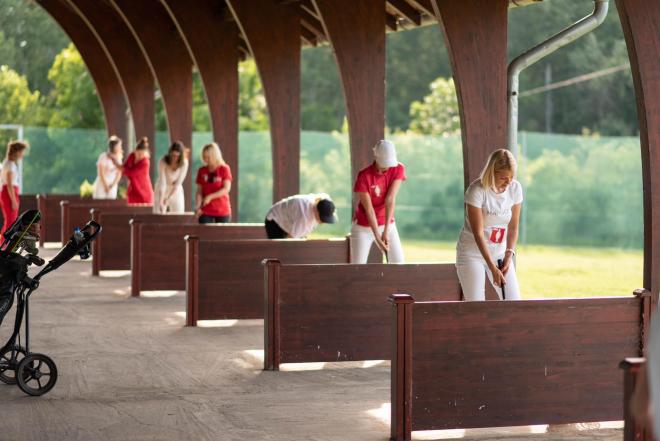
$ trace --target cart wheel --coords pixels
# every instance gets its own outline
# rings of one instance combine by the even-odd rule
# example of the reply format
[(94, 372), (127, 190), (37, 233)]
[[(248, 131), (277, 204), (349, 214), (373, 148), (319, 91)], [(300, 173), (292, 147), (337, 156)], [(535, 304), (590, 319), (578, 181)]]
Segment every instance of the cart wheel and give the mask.
[(18, 380), (18, 385), (21, 390), (27, 394), (33, 396), (40, 396), (46, 394), (55, 386), (58, 376), (57, 368), (54, 361), (49, 357), (45, 355), (36, 353), (32, 353), (23, 358), (16, 369), (16, 377)]
[(17, 383), (15, 374), (17, 367), (20, 362), (27, 354), (25, 350), (22, 346), (15, 345), (13, 348), (9, 349), (4, 353), (0, 355), (0, 381), (7, 384), (15, 384)]

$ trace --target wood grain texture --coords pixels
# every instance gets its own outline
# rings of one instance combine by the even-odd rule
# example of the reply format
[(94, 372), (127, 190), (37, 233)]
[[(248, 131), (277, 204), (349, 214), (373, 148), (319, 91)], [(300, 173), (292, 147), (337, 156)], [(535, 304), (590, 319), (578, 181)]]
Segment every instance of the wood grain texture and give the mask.
[(104, 115), (108, 135), (116, 134), (124, 139), (127, 135), (126, 112), (128, 107), (123, 86), (114, 69), (112, 63), (92, 32), (77, 13), (72, 9), (66, 0), (38, 0), (38, 4), (49, 13), (69, 37), (78, 50), (94, 82)]
[(636, 96), (641, 145), (644, 212), (644, 287), (655, 293), (660, 292), (660, 9), (657, 0), (617, 0), (617, 6), (628, 50)]
[(196, 236), (203, 240), (217, 240), (247, 238), (252, 239), (264, 239), (266, 235), (263, 224), (219, 224), (211, 225), (189, 224), (178, 225), (172, 224), (142, 224), (138, 222), (132, 222), (131, 259), (132, 296), (139, 296), (140, 291), (157, 290), (186, 290), (186, 245), (184, 239), (186, 235)]
[(43, 246), (44, 242), (61, 242), (61, 212), (60, 203), (65, 200), (75, 202), (82, 200), (78, 194), (64, 194), (60, 195), (50, 194), (39, 194), (37, 197), (37, 204), (42, 216), (41, 227), (40, 246)]
[(561, 424), (582, 422), (620, 420), (623, 416), (621, 403), (623, 396), (618, 366), (620, 359), (641, 354), (642, 340), (643, 312), (652, 299), (648, 295), (631, 297), (498, 302), (415, 302), (412, 309), (411, 373), (412, 377), (411, 430), (426, 430), (544, 424)]
[(92, 263), (92, 275), (99, 275), (99, 271), (106, 270), (130, 270), (130, 254), (131, 234), (130, 220), (135, 219), (143, 224), (157, 223), (162, 224), (172, 223), (176, 224), (191, 223), (195, 220), (194, 213), (172, 214), (153, 214), (140, 207), (129, 206), (95, 209), (91, 209), (91, 218), (102, 225), (103, 231), (92, 244), (92, 253), (94, 257)]
[[(112, 63), (123, 86), (126, 94), (134, 129), (135, 139), (146, 136), (150, 139), (155, 139), (155, 108), (154, 101), (155, 81), (146, 59), (138, 43), (130, 29), (112, 5), (105, 1), (91, 0), (68, 0), (71, 6), (87, 24)], [(128, 138), (123, 138), (125, 143), (124, 147), (125, 151), (133, 147), (128, 145)], [(152, 147), (152, 154), (156, 151)]]
[[(393, 293), (406, 292), (421, 300), (461, 300), (461, 291), (454, 264), (406, 264), (398, 265), (376, 264), (354, 265), (345, 264), (323, 265), (297, 265), (285, 264), (278, 267), (279, 280), (264, 282), (276, 286), (271, 302), (265, 304), (265, 310), (270, 312), (269, 320), (274, 323), (273, 331), (279, 338), (268, 337), (265, 342), (266, 348), (272, 340), (281, 363), (374, 360), (389, 360), (391, 351), (388, 298)], [(276, 370), (279, 363), (266, 360)]]
[[(94, 208), (128, 207), (126, 200), (100, 200), (84, 199), (73, 202), (69, 201), (61, 201), (60, 206), (61, 229), (60, 240), (63, 244), (68, 240), (76, 227), (80, 227), (87, 223), (91, 218), (90, 210)], [(136, 212), (140, 211), (145, 213), (150, 211), (150, 206), (140, 207), (132, 206)]]
[(458, 2), (454, 0), (432, 0), (436, 5), (440, 15), (437, 19), (441, 22), (452, 66), (460, 114), (463, 151), (464, 183), (466, 187), (478, 177), (488, 156), (492, 151), (506, 146), (507, 98), (507, 58), (508, 0), (474, 0)]
[(200, 239), (198, 260), (191, 262), (199, 267), (198, 293), (187, 292), (187, 296), (196, 294), (198, 299), (192, 303), (197, 305), (198, 311), (192, 311), (193, 319), (189, 322), (194, 323), (198, 320), (235, 319), (264, 318), (264, 293), (262, 261), (267, 258), (275, 258), (285, 263), (347, 263), (348, 239), (312, 240), (234, 240), (212, 241)]
[(248, 44), (250, 51), (253, 55), (259, 72), (268, 106), (272, 149), (273, 177), (273, 202), (292, 195), (299, 193), (300, 123), (300, 88), (301, 76), (300, 13), (298, 4), (282, 2), (275, 0), (253, 0), (249, 2), (242, 0), (228, 0), (227, 2)]
[(239, 78), (238, 73), (239, 51), (239, 30), (236, 24), (231, 18), (231, 13), (223, 1), (213, 0), (194, 0), (183, 2), (179, 0), (161, 0), (177, 26), (201, 76), (210, 113), (214, 139), (221, 147), (223, 157), (230, 167), (233, 177), (230, 199), (234, 222), (239, 220), (238, 202), (239, 186), (238, 147), (238, 114)]
[(352, 181), (354, 181), (358, 171), (370, 164), (373, 160), (372, 148), (376, 142), (384, 137), (385, 121), (385, 63), (386, 59), (385, 22), (385, 0), (314, 0), (315, 7), (320, 14), (324, 28), (333, 48), (342, 83), (347, 114), (351, 152)]
[[(131, 0), (110, 0), (131, 30), (139, 44), (151, 68), (153, 76), (156, 78), (162, 97), (168, 124), (168, 130), (171, 142), (179, 140), (192, 149), (192, 132), (193, 128), (192, 113), (192, 73), (193, 63), (187, 48), (169, 14), (159, 0), (142, 0), (138, 2)], [(186, 209), (191, 210), (193, 204), (191, 170), (182, 184), (187, 197), (185, 199)], [(158, 162), (155, 157), (151, 162), (153, 176)]]

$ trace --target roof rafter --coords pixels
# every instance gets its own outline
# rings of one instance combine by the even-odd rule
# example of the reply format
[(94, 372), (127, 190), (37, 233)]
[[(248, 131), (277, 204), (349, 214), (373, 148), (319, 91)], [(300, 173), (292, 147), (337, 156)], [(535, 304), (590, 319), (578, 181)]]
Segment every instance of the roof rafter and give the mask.
[(411, 22), (418, 26), (420, 26), (422, 22), (421, 19), (421, 13), (416, 9), (404, 0), (387, 0), (387, 4), (392, 8), (398, 13)]

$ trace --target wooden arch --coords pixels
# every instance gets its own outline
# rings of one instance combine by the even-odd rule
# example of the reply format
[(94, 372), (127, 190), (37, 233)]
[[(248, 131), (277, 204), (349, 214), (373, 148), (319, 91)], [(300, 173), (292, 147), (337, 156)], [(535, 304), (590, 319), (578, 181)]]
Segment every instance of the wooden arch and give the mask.
[(105, 117), (107, 131), (109, 135), (116, 134), (124, 138), (127, 133), (126, 112), (127, 106), (124, 91), (120, 81), (116, 75), (111, 63), (97, 41), (93, 34), (81, 19), (64, 0), (38, 0), (39, 5), (50, 14), (68, 35), (80, 53), (86, 65), (95, 84)]
[(233, 181), (230, 196), (234, 221), (238, 220), (238, 188), (239, 178), (238, 155), (238, 113), (239, 79), (238, 72), (239, 50), (239, 30), (224, 2), (216, 0), (191, 0), (184, 2), (177, 0), (161, 0), (176, 24), (199, 71), (204, 87), (209, 108), (214, 138), (220, 145), (224, 159), (232, 169)]

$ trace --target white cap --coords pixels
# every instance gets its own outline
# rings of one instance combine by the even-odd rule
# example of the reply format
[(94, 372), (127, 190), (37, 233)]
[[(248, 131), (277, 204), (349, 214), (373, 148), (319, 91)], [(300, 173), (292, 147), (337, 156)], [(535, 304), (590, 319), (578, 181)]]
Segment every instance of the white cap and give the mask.
[(398, 165), (395, 146), (391, 141), (385, 140), (381, 140), (376, 143), (373, 149), (375, 159), (378, 166), (382, 168), (387, 168), (394, 167)]

